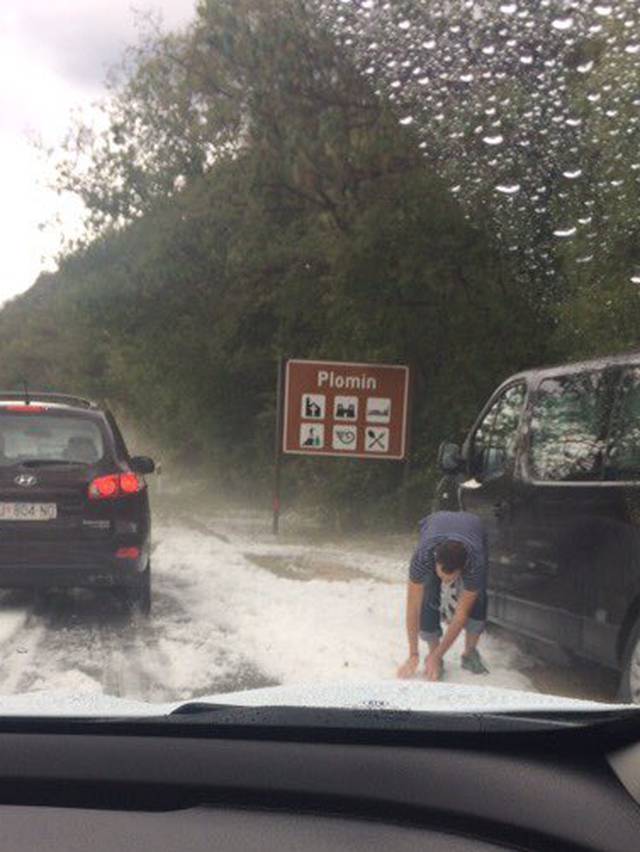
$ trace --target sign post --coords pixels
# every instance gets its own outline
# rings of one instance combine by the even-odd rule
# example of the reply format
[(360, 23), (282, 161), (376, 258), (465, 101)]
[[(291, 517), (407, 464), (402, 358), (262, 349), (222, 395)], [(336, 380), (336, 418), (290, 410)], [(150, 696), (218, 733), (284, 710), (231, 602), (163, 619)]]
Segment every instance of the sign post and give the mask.
[(283, 405), (282, 390), (283, 392), (283, 371), (284, 363), (281, 356), (278, 360), (276, 406), (275, 441), (274, 448), (274, 473), (273, 496), (273, 515), (272, 530), (274, 535), (278, 535), (279, 531), (279, 522), (281, 501), (280, 496), (281, 470), (281, 451), (282, 429)]

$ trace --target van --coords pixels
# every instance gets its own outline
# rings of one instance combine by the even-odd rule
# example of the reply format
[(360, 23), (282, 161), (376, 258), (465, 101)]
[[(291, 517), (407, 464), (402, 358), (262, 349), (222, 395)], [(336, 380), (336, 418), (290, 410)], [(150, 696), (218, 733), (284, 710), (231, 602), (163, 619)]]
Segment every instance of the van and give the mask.
[(614, 357), (519, 373), (506, 380), (489, 399), (461, 448), (452, 443), (441, 444), (438, 463), (445, 474), (434, 502), (436, 508), (470, 511), (483, 518), (489, 539), (489, 619), (512, 631), (562, 647), (576, 655), (620, 671), (620, 700), (640, 703), (640, 354)]

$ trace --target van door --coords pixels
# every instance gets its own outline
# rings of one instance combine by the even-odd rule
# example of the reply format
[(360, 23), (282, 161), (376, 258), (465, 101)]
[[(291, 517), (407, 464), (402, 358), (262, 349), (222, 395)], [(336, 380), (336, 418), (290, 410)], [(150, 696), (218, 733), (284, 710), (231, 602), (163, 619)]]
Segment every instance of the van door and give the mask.
[(593, 580), (593, 565), (605, 557), (611, 545), (611, 521), (616, 511), (616, 493), (603, 482), (603, 467), (612, 402), (618, 377), (618, 369), (601, 369), (543, 377), (531, 395), (530, 412), (525, 432), (526, 454), (514, 477), (512, 528), (514, 556), (513, 568), (505, 580), (502, 620), (522, 632), (546, 639), (578, 652), (584, 649), (583, 623), (589, 585)]
[(518, 381), (501, 390), (490, 403), (471, 434), (466, 447), (469, 476), (460, 486), (460, 503), (463, 510), (472, 512), (481, 517), (487, 532), (489, 548), (489, 576), (488, 580), (490, 613), (495, 604), (495, 596), (499, 594), (504, 585), (503, 576), (512, 558), (510, 535), (510, 507), (513, 470), (520, 425), (526, 394), (526, 382)]
[(591, 576), (586, 586), (584, 633), (584, 645), (585, 653), (606, 663), (618, 665), (617, 646), (621, 629), (630, 611), (634, 610), (640, 597), (640, 364), (630, 364), (622, 369), (613, 407), (603, 479), (610, 494), (610, 516), (606, 519), (607, 533), (606, 546), (599, 547), (590, 563)]

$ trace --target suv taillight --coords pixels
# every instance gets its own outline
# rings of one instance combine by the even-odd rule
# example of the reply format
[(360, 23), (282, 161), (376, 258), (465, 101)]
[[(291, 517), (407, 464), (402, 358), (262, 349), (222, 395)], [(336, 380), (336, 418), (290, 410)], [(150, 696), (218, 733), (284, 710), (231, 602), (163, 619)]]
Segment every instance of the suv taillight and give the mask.
[(88, 491), (89, 498), (94, 500), (113, 499), (123, 496), (134, 494), (142, 491), (145, 486), (144, 480), (135, 473), (124, 473), (104, 476), (95, 479), (90, 483)]

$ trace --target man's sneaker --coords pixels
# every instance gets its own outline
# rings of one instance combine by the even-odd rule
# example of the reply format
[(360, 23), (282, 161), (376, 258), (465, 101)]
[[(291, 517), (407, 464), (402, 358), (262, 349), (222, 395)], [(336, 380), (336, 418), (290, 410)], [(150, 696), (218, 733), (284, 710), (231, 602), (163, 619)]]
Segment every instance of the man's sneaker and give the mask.
[(488, 674), (489, 670), (485, 665), (478, 651), (475, 648), (474, 650), (462, 655), (462, 668), (467, 670), (475, 674)]

